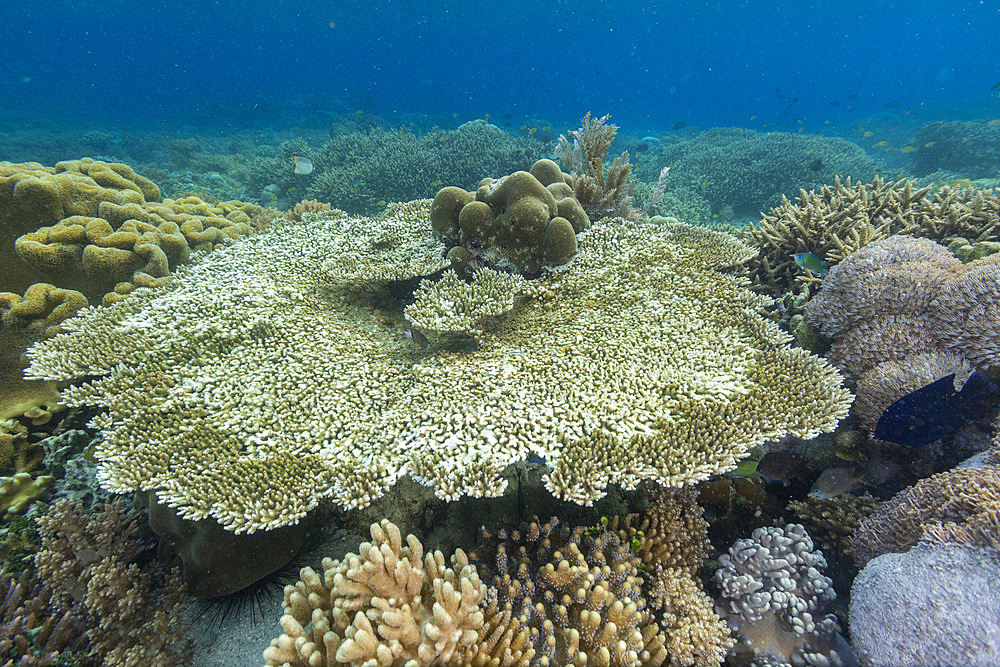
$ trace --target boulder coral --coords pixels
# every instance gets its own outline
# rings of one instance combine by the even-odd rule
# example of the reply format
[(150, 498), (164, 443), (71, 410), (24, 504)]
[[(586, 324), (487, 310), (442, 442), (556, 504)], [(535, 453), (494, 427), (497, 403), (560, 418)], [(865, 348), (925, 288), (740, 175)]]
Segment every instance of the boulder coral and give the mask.
[(453, 186), (441, 189), (433, 199), (430, 215), (433, 230), (441, 241), (447, 245), (455, 268), (464, 272), (472, 272), (479, 267), (487, 267), (534, 276), (544, 267), (566, 264), (578, 250), (576, 234), (590, 228), (590, 220), (566, 183), (568, 178), (552, 160), (539, 160), (532, 167), (530, 172), (520, 171), (499, 179), (483, 178), (474, 194)]

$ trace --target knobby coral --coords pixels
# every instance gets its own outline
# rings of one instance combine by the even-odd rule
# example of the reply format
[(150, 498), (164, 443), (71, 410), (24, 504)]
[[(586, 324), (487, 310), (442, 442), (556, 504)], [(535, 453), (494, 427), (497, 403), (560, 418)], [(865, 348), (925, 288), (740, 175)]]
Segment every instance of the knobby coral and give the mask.
[(545, 486), (556, 496), (586, 505), (603, 496), (609, 483), (633, 489), (643, 478), (676, 487), (731, 469), (750, 447), (788, 432), (806, 438), (834, 427), (852, 401), (837, 372), (824, 361), (789, 345), (790, 338), (757, 312), (767, 300), (746, 289), (746, 280), (720, 271), (745, 259), (748, 249), (730, 236), (677, 224), (606, 221), (581, 235), (579, 255), (566, 270), (543, 273), (534, 283), (538, 292), (480, 334), (474, 348), (419, 347), (401, 337), (399, 326), (380, 315), (404, 280), (432, 275), (449, 265), (428, 224), (428, 201), (393, 206), (380, 218), (350, 218), (341, 213), (307, 214), (305, 223), (282, 221), (179, 272), (169, 285), (142, 290), (111, 308), (88, 309), (63, 325), (67, 331), (31, 349), (31, 376), (74, 382), (63, 394), (69, 405), (97, 404), (107, 410), (93, 421), (105, 434), (97, 450), (101, 485), (114, 491), (149, 490), (188, 519), (213, 517), (230, 531), (254, 531), (295, 523), (326, 497), (345, 507), (365, 507), (406, 474), (433, 488), (439, 497), (496, 496), (504, 491), (503, 468), (534, 453), (550, 464)]

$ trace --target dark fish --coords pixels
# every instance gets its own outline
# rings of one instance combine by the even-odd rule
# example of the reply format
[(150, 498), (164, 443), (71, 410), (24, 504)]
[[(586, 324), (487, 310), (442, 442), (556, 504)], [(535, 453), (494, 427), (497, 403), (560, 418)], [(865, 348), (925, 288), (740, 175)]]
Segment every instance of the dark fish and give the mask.
[(687, 126), (687, 121), (681, 120), (682, 121), (678, 121), (673, 124), (672, 129), (675, 131), (682, 129)]
[(532, 454), (526, 459), (530, 463), (537, 464), (541, 464), (545, 465), (547, 463), (544, 457), (542, 457), (536, 454)]
[(991, 90), (996, 91), (1000, 91), (1000, 81), (992, 86)]
[(809, 493), (824, 499), (834, 498), (845, 493), (849, 493), (860, 487), (863, 472), (860, 468), (850, 466), (846, 467), (832, 467), (824, 470), (814, 484)]
[(992, 395), (998, 387), (987, 374), (977, 370), (970, 375), (960, 392), (955, 390), (953, 373), (902, 397), (889, 406), (883, 413), (875, 427), (874, 437), (908, 447), (919, 447), (927, 445), (955, 432), (966, 423), (984, 416), (987, 407), (985, 399)]
[(847, 96), (847, 100), (854, 101), (858, 99), (859, 99), (860, 95), (857, 93), (852, 93)]
[(817, 158), (812, 161), (808, 164), (808, 169), (814, 172), (821, 171), (825, 166), (821, 159)]
[(892, 109), (897, 108), (902, 105), (901, 104), (900, 102), (896, 101), (892, 101), (888, 102), (883, 105), (885, 109)]
[(791, 452), (772, 452), (765, 455), (758, 464), (757, 471), (761, 476), (772, 482), (787, 482), (801, 476), (806, 472), (807, 468), (801, 456)]

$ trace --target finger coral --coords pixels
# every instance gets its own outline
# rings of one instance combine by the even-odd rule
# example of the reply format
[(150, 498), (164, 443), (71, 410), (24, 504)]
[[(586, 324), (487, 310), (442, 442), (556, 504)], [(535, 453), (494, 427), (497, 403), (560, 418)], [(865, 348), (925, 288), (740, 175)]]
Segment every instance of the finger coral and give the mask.
[[(746, 247), (727, 235), (677, 224), (609, 220), (581, 235), (579, 255), (566, 270), (542, 272), (525, 301), (479, 333), (475, 349), (414, 346), (384, 312), (402, 306), (395, 296), (414, 278), (432, 279), (449, 264), (429, 227), (427, 201), (393, 205), (379, 218), (351, 218), (340, 212), (310, 214), (307, 222), (284, 221), (179, 270), (170, 284), (141, 290), (110, 308), (90, 308), (62, 325), (66, 331), (31, 348), (29, 376), (71, 382), (63, 396), (69, 405), (99, 405), (106, 411), (93, 421), (105, 437), (96, 450), (101, 485), (114, 491), (147, 490), (188, 519), (214, 518), (230, 531), (251, 532), (295, 523), (325, 498), (343, 507), (366, 507), (406, 475), (434, 489), (439, 498), (496, 497), (506, 488), (501, 473), (509, 465), (536, 453), (552, 466), (544, 484), (555, 496), (587, 505), (604, 496), (609, 483), (631, 489), (644, 479), (679, 487), (731, 469), (752, 445), (789, 433), (805, 438), (833, 428), (851, 404), (839, 374), (824, 361), (789, 345), (790, 338), (757, 312), (767, 299), (748, 291), (745, 279), (721, 271), (748, 255)], [(476, 312), (504, 312), (510, 290), (475, 290), (472, 297), (492, 300)]]

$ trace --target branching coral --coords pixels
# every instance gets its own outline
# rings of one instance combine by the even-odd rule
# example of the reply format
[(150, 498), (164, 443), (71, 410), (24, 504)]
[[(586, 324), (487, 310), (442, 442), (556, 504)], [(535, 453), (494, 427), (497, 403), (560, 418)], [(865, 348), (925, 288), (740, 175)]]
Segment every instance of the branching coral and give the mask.
[(764, 215), (759, 226), (746, 229), (746, 240), (759, 251), (748, 264), (754, 283), (763, 290), (776, 295), (789, 290), (796, 284), (806, 284), (813, 290), (819, 287), (820, 279), (796, 267), (792, 257), (796, 253), (813, 253), (828, 262), (835, 263), (871, 243), (895, 234), (905, 234), (941, 241), (958, 236), (973, 243), (1000, 239), (1000, 194), (994, 191), (943, 188), (929, 197), (931, 187), (916, 188), (913, 181), (903, 181), (893, 184), (876, 177), (871, 184), (835, 181), (834, 185), (807, 192), (803, 190), (794, 205), (785, 198), (780, 205)]
[(824, 667), (843, 664), (843, 657), (851, 655), (839, 633), (838, 623), (832, 615), (822, 616), (824, 609), (836, 596), (831, 580), (821, 574), (827, 563), (821, 552), (814, 550), (812, 541), (801, 524), (790, 524), (783, 527), (757, 528), (748, 539), (739, 539), (719, 561), (720, 569), (715, 573), (721, 592), (720, 606), (740, 637), (751, 649), (758, 664), (786, 663)]
[(606, 222), (581, 235), (579, 255), (568, 270), (543, 273), (531, 288), (546, 295), (529, 299), (480, 336), (476, 350), (421, 348), (402, 338), (399, 328), (378, 316), (401, 280), (432, 275), (448, 264), (428, 225), (428, 201), (393, 206), (381, 218), (350, 218), (341, 213), (312, 215), (306, 223), (282, 222), (179, 271), (169, 285), (143, 290), (110, 308), (90, 309), (63, 325), (68, 331), (36, 345), (30, 353), (32, 377), (75, 381), (63, 394), (70, 405), (97, 404), (107, 411), (93, 420), (105, 436), (96, 453), (102, 487), (119, 491), (146, 489), (189, 519), (213, 517), (229, 530), (248, 532), (296, 523), (324, 498), (344, 507), (364, 507), (382, 495), (404, 474), (434, 488), (438, 497), (495, 496), (504, 491), (503, 468), (535, 453), (552, 466), (544, 484), (554, 495), (586, 505), (602, 497), (610, 483), (633, 489), (644, 478), (679, 487), (731, 469), (752, 445), (789, 433), (808, 438), (835, 426), (852, 400), (833, 367), (788, 343), (791, 339), (757, 312), (767, 300), (747, 290), (745, 279), (719, 271), (747, 257), (747, 247), (726, 235), (672, 223)]
[(137, 517), (127, 512), (123, 501), (105, 504), (97, 513), (87, 515), (75, 501), (62, 500), (54, 504), (37, 522), (43, 545), (34, 558), (38, 574), (52, 592), (52, 602), (59, 615), (70, 614), (86, 624), (89, 655), (110, 666), (155, 664), (162, 667), (190, 664), (190, 643), (183, 638), (181, 615), (186, 605), (179, 570), (164, 574), (157, 565), (148, 563), (148, 552), (154, 545), (142, 538)]
[(582, 121), (581, 129), (569, 132), (572, 142), (564, 135), (560, 135), (556, 155), (572, 172), (570, 182), (575, 196), (589, 216), (595, 219), (618, 217), (629, 219), (639, 219), (644, 217), (644, 213), (632, 207), (633, 184), (630, 180), (632, 166), (627, 152), (615, 158), (605, 171), (607, 152), (613, 142), (618, 126), (606, 123), (608, 116), (592, 119), (589, 111)]
[(285, 587), (284, 614), (280, 621), (285, 634), (273, 640), (263, 656), (269, 665), (315, 667), (348, 665), (390, 667), (509, 665), (526, 665), (533, 652), (526, 644), (527, 631), (496, 606), (486, 608), (487, 589), (461, 549), (451, 557), (452, 567), (446, 566), (442, 552), (424, 555), (420, 540), (409, 534), (404, 545), (398, 527), (385, 520), (371, 526), (372, 542), (361, 543), (358, 554), (349, 554), (341, 561), (324, 558), (322, 575), (311, 568), (303, 568), (298, 584)]
[(962, 544), (968, 546), (990, 547), (1000, 551), (1000, 539), (996, 528), (1000, 525), (1000, 467), (989, 466), (981, 468), (958, 468), (937, 474), (921, 481), (897, 494), (861, 523), (852, 540), (854, 555), (860, 566), (883, 553), (907, 551), (921, 540)]
[(807, 495), (803, 500), (789, 502), (788, 507), (805, 525), (818, 542), (833, 550), (836, 556), (845, 559), (853, 555), (851, 543), (855, 531), (863, 520), (872, 514), (879, 504), (878, 500), (869, 494), (855, 495), (848, 492), (832, 498), (824, 498), (814, 494)]

